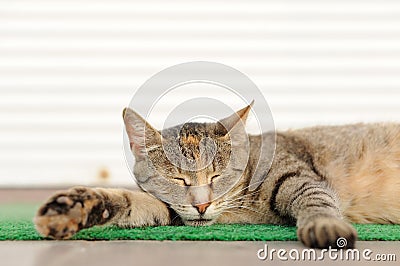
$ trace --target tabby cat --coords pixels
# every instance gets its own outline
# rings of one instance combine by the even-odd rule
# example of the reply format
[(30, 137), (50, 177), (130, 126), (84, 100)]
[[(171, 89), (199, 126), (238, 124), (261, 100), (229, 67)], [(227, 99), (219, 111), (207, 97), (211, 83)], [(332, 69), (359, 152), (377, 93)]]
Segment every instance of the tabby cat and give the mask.
[[(249, 160), (235, 183), (229, 182), (237, 169), (227, 161), (230, 156), (241, 156), (230, 151), (232, 137), (238, 124), (244, 124), (251, 109), (250, 105), (217, 123), (188, 123), (183, 126), (157, 131), (135, 112), (130, 109), (124, 110), (124, 120), (132, 151), (135, 157), (134, 173), (138, 180), (153, 183), (156, 189), (152, 190), (133, 191), (121, 189), (78, 187), (56, 193), (39, 210), (34, 220), (37, 230), (42, 236), (57, 239), (67, 239), (82, 229), (98, 225), (112, 224), (125, 227), (172, 225), (209, 225), (215, 223), (261, 224), (296, 225), (298, 238), (307, 246), (316, 248), (337, 247), (337, 238), (347, 238), (347, 248), (353, 248), (358, 234), (350, 223), (400, 224), (400, 216), (400, 124), (389, 123), (373, 124), (358, 124), (342, 126), (326, 126), (249, 136)], [(212, 138), (216, 144), (217, 150), (210, 164), (197, 171), (185, 170), (171, 163), (165, 155), (161, 142), (170, 138), (178, 139), (181, 153), (186, 157), (198, 162), (202, 160), (201, 140), (205, 137)], [(250, 190), (250, 181), (257, 163), (261, 140), (267, 143), (272, 139), (276, 140), (275, 154), (271, 163), (265, 163), (265, 177), (262, 183)], [(163, 201), (152, 195), (163, 195), (176, 196), (173, 202)], [(159, 183), (160, 176), (174, 186)], [(217, 191), (230, 190), (221, 196), (214, 197)]]

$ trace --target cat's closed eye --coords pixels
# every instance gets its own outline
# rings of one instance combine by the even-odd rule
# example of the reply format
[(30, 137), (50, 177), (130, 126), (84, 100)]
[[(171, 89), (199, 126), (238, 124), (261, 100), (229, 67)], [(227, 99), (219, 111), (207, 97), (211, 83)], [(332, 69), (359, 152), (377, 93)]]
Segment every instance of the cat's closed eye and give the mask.
[(218, 174), (211, 177), (211, 183), (216, 181), (218, 178), (219, 177), (221, 176)]
[(174, 178), (172, 178), (180, 184), (180, 185), (184, 186), (188, 186), (190, 185), (184, 178), (176, 177)]

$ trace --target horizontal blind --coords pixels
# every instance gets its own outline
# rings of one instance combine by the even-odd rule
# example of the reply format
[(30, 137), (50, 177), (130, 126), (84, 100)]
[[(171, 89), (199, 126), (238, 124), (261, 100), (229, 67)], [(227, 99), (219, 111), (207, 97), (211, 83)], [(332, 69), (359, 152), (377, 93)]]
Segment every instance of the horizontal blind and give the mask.
[(278, 129), (296, 128), (319, 124), (340, 124), (364, 121), (398, 121), (400, 112), (400, 2), (395, 0), (270, 0), (238, 1), (150, 0), (144, 1), (112, 0), (2, 0), (0, 7), (0, 186), (58, 186), (78, 184), (127, 186), (134, 184), (125, 164), (122, 148), (122, 108), (128, 104), (135, 90), (152, 75), (165, 68), (179, 63), (197, 60), (215, 61), (234, 67), (249, 76), (258, 86), (269, 103)]

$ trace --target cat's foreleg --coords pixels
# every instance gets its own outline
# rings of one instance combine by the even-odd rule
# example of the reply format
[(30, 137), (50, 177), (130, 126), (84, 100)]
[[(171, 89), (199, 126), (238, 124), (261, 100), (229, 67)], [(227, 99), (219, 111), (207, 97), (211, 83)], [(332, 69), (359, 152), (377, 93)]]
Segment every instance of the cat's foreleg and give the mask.
[(296, 218), (297, 232), (298, 237), (307, 247), (322, 248), (326, 248), (330, 247), (337, 248), (353, 248), (356, 240), (357, 234), (354, 228), (348, 223), (343, 220), (341, 214), (339, 200), (335, 192), (325, 181), (321, 181), (314, 173), (305, 171), (306, 172), (294, 172), (283, 175), (276, 181), (275, 192), (272, 196), (271, 203), (272, 210), (281, 216), (286, 216)]
[(170, 224), (172, 219), (170, 210), (168, 209), (167, 205), (148, 194), (140, 191), (132, 191), (121, 189), (111, 189), (80, 187), (75, 187), (68, 190), (59, 192), (54, 195), (45, 203), (40, 207), (34, 220), (37, 231), (43, 236), (58, 239), (65, 239), (69, 238), (82, 229), (91, 227), (96, 225), (113, 224), (124, 227), (153, 226)]

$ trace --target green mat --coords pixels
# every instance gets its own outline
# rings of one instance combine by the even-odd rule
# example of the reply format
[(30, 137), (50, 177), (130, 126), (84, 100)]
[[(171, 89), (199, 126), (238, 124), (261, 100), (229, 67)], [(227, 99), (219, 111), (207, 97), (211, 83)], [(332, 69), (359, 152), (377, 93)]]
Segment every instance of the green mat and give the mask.
[[(74, 240), (206, 240), (229, 241), (280, 241), (297, 240), (295, 227), (278, 226), (270, 225), (214, 225), (202, 227), (178, 226), (168, 226), (122, 229), (114, 226), (96, 227), (83, 230), (73, 237)], [(10, 204), (6, 205), (0, 205), (0, 240), (42, 240), (43, 238), (38, 235), (35, 230), (32, 222), (32, 218), (37, 208), (37, 205), (31, 204)], [(382, 240), (391, 241), (400, 240), (400, 225), (359, 225), (355, 225), (358, 232), (360, 240)]]

